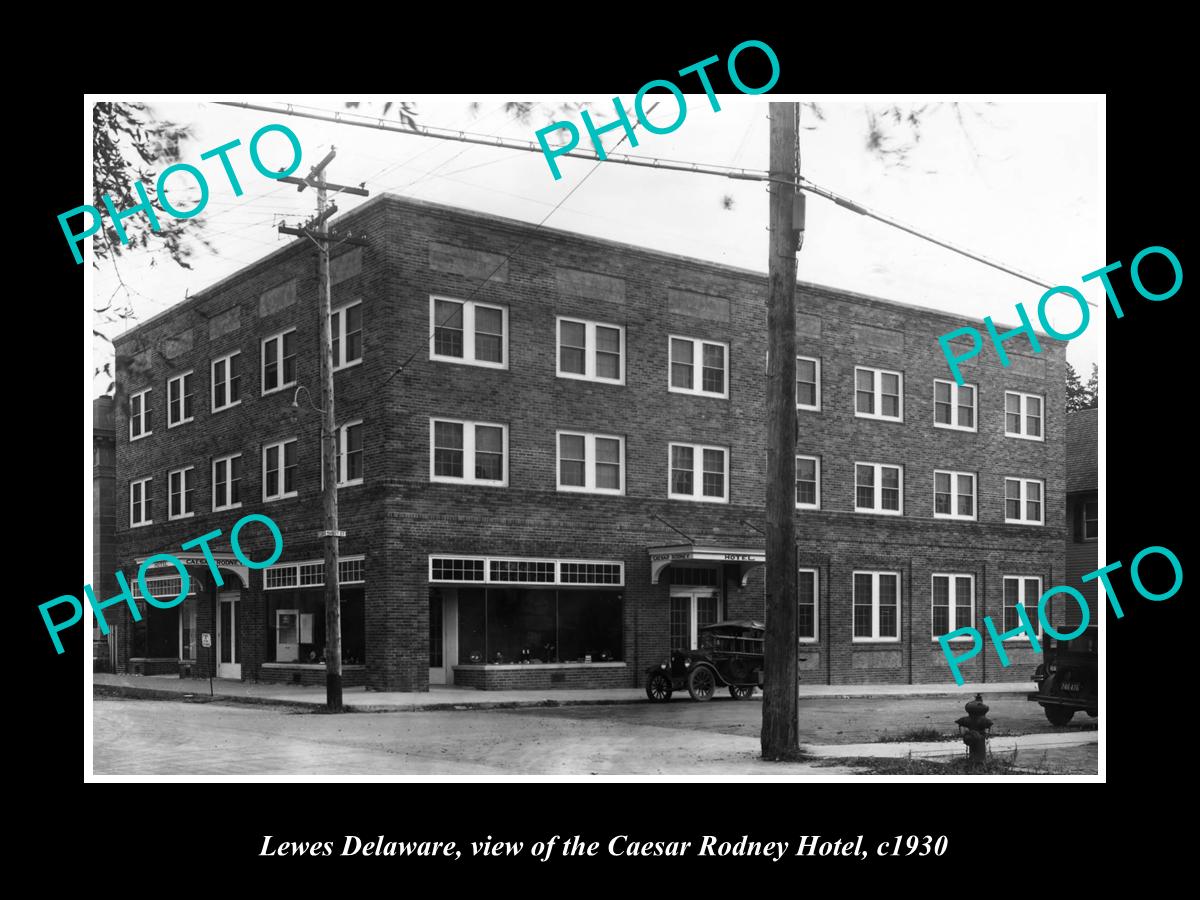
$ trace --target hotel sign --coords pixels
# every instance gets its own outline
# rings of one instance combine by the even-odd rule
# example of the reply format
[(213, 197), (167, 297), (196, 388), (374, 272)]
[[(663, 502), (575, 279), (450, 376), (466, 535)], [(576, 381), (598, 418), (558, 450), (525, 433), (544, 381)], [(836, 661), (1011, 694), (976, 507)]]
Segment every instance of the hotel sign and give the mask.
[(662, 570), (673, 563), (683, 561), (735, 563), (739, 565), (743, 587), (752, 569), (765, 564), (765, 551), (761, 550), (735, 547), (729, 548), (710, 545), (682, 544), (680, 545), (649, 547), (648, 552), (651, 565), (651, 584), (657, 584)]

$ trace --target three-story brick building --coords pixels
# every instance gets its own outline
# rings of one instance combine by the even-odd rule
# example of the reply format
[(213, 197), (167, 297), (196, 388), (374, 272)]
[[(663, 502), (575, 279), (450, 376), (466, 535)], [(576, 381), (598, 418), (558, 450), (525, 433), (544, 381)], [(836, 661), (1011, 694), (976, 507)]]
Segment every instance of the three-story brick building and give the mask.
[[(345, 682), (393, 690), (422, 690), (438, 682), (492, 687), (632, 685), (673, 646), (695, 645), (697, 627), (720, 618), (762, 617), (765, 468), (765, 275), (392, 195), (380, 195), (341, 218), (368, 237), (366, 247), (343, 248), (331, 263), (335, 368)], [(960, 317), (802, 283), (798, 294), (798, 552), (803, 681), (837, 683), (942, 681), (951, 678), (935, 636), (990, 616), (1006, 629), (1017, 625), (1015, 609), (1064, 579), (1064, 345), (1039, 335), (1044, 350), (1034, 355), (1024, 336), (1009, 341), (1010, 368), (986, 353), (965, 364), (969, 386), (955, 386), (935, 337), (962, 324)], [(118, 564), (133, 578), (141, 561), (215, 529), (220, 587), (199, 555), (187, 557), (193, 592), (173, 610), (147, 609), (144, 621), (119, 632), (119, 667), (126, 671), (179, 671), (263, 681), (324, 683), (324, 636), (316, 258), (311, 243), (297, 240), (118, 338)], [(270, 515), (285, 537), (282, 557), (264, 572), (246, 568), (229, 553), (228, 529), (250, 511)], [(1006, 670), (989, 648), (963, 667), (971, 680), (1025, 679), (1034, 664), (1026, 641), (1013, 640)], [(247, 526), (241, 540), (252, 560), (267, 557), (273, 544), (264, 529)], [(154, 595), (178, 595), (170, 570), (150, 570)]]

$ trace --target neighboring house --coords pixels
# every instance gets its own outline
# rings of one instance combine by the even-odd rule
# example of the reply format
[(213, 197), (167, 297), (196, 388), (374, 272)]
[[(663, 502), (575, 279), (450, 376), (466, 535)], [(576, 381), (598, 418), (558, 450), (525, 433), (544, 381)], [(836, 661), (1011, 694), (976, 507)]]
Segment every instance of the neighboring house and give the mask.
[[(674, 646), (694, 646), (699, 626), (721, 619), (764, 615), (766, 275), (385, 193), (337, 220), (368, 236), (368, 247), (340, 247), (331, 264), (339, 485), (345, 684), (418, 691), (442, 682), (492, 687), (632, 686)], [(992, 617), (1005, 631), (1017, 625), (1015, 603), (1034, 606), (1043, 589), (1064, 582), (1065, 344), (1039, 335), (1044, 351), (1034, 355), (1024, 335), (1008, 340), (1009, 368), (987, 352), (963, 364), (969, 386), (955, 386), (936, 337), (963, 324), (963, 317), (799, 283), (797, 508), (803, 682), (902, 683), (951, 680), (936, 635)], [(218, 587), (200, 555), (187, 556), (192, 591), (183, 603), (121, 630), (120, 670), (193, 673), (260, 681), (324, 683), (324, 635), (318, 341), (316, 270), (312, 243), (298, 239), (117, 338), (119, 564), (134, 582), (140, 561), (219, 528), (212, 549), (224, 583)], [(283, 531), (283, 556), (265, 572), (238, 564), (227, 541), (231, 525), (251, 511), (269, 515)], [(1006, 669), (990, 647), (962, 667), (969, 680), (1026, 680), (1038, 660), (1024, 640), (1013, 639)], [(250, 559), (264, 559), (272, 548), (265, 529), (255, 524), (241, 534)], [(176, 597), (180, 579), (155, 568), (148, 586), (156, 596)]]
[[(1097, 580), (1083, 583), (1081, 577), (1099, 569), (1098, 542), (1098, 409), (1092, 408), (1067, 413), (1066, 500), (1066, 584), (1076, 588), (1089, 600), (1092, 625), (1098, 624)], [(1074, 628), (1078, 626), (1080, 614), (1075, 603), (1067, 603), (1066, 622)]]
[[(114, 572), (116, 568), (115, 520), (116, 514), (115, 485), (115, 443), (113, 399), (110, 395), (93, 399), (93, 514), (92, 527), (93, 547), (91, 583), (102, 598), (112, 596), (117, 590)], [(93, 618), (93, 668), (98, 671), (113, 671), (115, 666), (115, 644), (110, 644), (109, 637), (101, 634), (98, 621)]]

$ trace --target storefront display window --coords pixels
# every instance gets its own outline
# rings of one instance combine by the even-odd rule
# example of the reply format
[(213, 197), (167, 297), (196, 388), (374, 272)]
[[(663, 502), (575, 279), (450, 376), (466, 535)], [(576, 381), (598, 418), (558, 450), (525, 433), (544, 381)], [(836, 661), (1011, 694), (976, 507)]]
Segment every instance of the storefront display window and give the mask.
[(622, 655), (622, 605), (620, 592), (599, 590), (562, 590), (535, 588), (461, 588), (457, 590), (459, 664), (568, 663), (619, 661)]
[[(267, 593), (266, 662), (318, 664), (325, 662), (325, 609), (323, 589), (275, 590)], [(343, 587), (341, 591), (342, 605), (342, 650), (343, 664), (365, 664), (364, 589)]]

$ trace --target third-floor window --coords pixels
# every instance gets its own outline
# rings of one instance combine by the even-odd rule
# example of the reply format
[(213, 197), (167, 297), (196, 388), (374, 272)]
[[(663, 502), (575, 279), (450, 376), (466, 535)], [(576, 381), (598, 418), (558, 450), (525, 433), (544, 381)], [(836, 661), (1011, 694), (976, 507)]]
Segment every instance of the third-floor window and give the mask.
[(334, 372), (362, 362), (362, 301), (356, 301), (331, 311), (330, 322), (333, 352), (333, 366)]
[(903, 379), (901, 373), (893, 371), (863, 367), (855, 367), (856, 400), (855, 415), (860, 417), (903, 421)]
[(670, 363), (669, 386), (670, 392), (687, 393), (727, 398), (728, 366), (728, 344), (670, 335), (669, 342)]
[(266, 394), (296, 384), (296, 330), (292, 329), (265, 339), (262, 343), (262, 394)]
[(212, 399), (212, 411), (216, 412), (240, 403), (240, 381), (241, 353), (236, 351), (230, 354), (213, 360), (211, 369)]
[(558, 366), (557, 373), (559, 377), (599, 381), (624, 384), (624, 330), (621, 326), (569, 318), (559, 317), (557, 321), (558, 331)]
[(150, 399), (151, 389), (147, 388), (139, 392), (130, 394), (129, 407), (129, 437), (130, 441), (136, 440), (152, 433)]
[(430, 359), (495, 368), (507, 368), (507, 308), (495, 305), (433, 296), (430, 303), (432, 339)]
[(934, 427), (972, 431), (976, 431), (976, 386), (969, 384), (960, 385), (952, 381), (934, 379)]
[(194, 417), (193, 394), (194, 372), (190, 371), (169, 379), (167, 383), (168, 401), (168, 427), (172, 427), (192, 421)]

